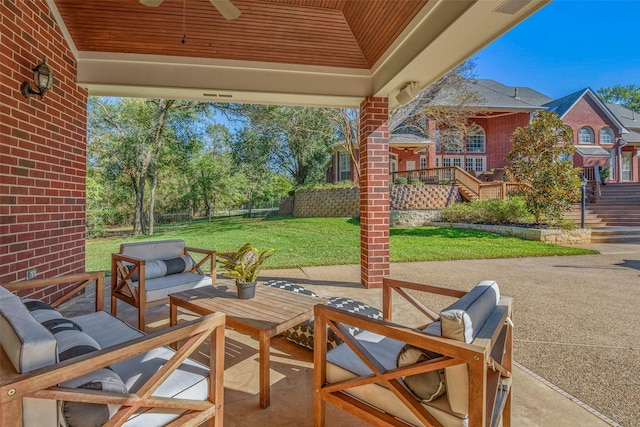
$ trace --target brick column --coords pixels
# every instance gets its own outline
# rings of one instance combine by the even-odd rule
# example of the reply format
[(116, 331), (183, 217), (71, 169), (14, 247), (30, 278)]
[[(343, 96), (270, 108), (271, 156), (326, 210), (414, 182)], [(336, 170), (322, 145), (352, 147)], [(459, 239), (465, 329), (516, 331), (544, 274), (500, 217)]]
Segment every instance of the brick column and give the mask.
[(382, 287), (382, 278), (389, 275), (389, 156), (388, 133), (388, 98), (369, 97), (362, 102), (360, 108), (360, 139), (359, 143), (360, 157), (360, 207), (361, 237), (361, 283), (368, 288)]

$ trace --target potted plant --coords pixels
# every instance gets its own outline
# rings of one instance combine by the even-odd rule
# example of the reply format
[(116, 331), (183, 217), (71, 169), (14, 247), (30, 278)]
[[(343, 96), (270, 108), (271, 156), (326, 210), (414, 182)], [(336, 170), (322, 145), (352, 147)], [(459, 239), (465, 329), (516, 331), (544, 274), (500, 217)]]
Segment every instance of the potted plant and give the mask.
[(249, 243), (247, 243), (235, 252), (217, 253), (217, 261), (220, 265), (222, 270), (222, 275), (235, 279), (238, 293), (238, 299), (249, 299), (254, 297), (255, 293), (255, 288), (259, 273), (263, 267), (264, 262), (273, 254), (274, 248), (269, 248), (261, 252)]
[(605, 167), (601, 167), (599, 171), (600, 181), (603, 184), (601, 185), (606, 185), (606, 181), (605, 180), (609, 177), (610, 173), (610, 167), (608, 166), (603, 166)]

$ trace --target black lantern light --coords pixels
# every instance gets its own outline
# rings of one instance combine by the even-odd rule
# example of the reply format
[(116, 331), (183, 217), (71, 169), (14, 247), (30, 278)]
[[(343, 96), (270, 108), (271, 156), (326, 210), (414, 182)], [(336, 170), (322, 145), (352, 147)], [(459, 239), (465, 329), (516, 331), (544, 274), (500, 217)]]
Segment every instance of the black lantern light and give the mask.
[(41, 99), (43, 99), (46, 92), (51, 89), (54, 79), (54, 74), (48, 66), (46, 62), (46, 56), (42, 63), (33, 69), (34, 74), (33, 78), (38, 91), (34, 90), (28, 81), (21, 84), (21, 91), (25, 98), (30, 98), (31, 95), (40, 95)]

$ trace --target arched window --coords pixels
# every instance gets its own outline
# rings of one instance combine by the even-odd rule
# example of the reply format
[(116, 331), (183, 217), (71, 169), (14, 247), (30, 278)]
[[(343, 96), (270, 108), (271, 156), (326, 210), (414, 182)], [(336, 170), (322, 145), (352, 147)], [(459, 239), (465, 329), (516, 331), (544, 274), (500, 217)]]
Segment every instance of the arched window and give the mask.
[(448, 128), (441, 132), (441, 143), (443, 148), (445, 152), (463, 152), (462, 137), (462, 133), (456, 129)]
[(614, 135), (612, 130), (609, 127), (601, 129), (600, 134), (600, 144), (613, 144), (614, 142)]
[(478, 125), (474, 125), (467, 134), (466, 139), (466, 152), (481, 153), (485, 152), (485, 133), (482, 127)]
[(594, 142), (594, 133), (593, 131), (590, 127), (587, 126), (580, 128), (578, 132), (578, 143), (584, 143), (593, 144)]

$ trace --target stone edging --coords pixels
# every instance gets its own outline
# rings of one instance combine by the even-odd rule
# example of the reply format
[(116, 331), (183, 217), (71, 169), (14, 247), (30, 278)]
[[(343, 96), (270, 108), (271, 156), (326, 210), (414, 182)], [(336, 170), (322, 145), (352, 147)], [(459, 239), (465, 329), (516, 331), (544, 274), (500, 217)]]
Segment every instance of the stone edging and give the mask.
[(571, 230), (551, 229), (542, 229), (506, 226), (479, 224), (455, 223), (439, 223), (438, 225), (449, 226), (455, 228), (461, 228), (470, 229), (493, 232), (504, 235), (513, 236), (523, 239), (563, 245), (578, 245), (589, 244), (591, 240), (591, 229), (575, 229)]

